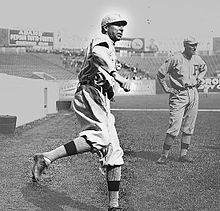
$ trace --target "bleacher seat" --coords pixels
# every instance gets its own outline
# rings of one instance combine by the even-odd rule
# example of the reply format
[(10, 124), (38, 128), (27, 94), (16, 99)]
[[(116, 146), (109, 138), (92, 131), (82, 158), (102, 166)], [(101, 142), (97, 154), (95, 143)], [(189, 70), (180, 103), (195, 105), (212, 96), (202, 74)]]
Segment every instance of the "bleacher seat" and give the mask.
[[(138, 68), (145, 72), (148, 72), (151, 76), (155, 76), (161, 64), (166, 60), (167, 56), (149, 56), (142, 58), (139, 56), (133, 56), (129, 57), (120, 57), (120, 61), (127, 64), (133, 66), (137, 66), (138, 64)], [(212, 77), (216, 76), (216, 70), (220, 70), (220, 55), (201, 55), (202, 59), (203, 58), (207, 65), (208, 69), (206, 76), (207, 77)]]
[(0, 73), (4, 73), (17, 76), (31, 78), (33, 74), (33, 72), (44, 72), (50, 75), (58, 80), (67, 80), (76, 79), (77, 77), (77, 73), (71, 72), (65, 69), (63, 66), (59, 56), (54, 54), (49, 54), (43, 53), (45, 54), (35, 53), (23, 53), (17, 54), (9, 53), (11, 54), (6, 53), (8, 54), (0, 54)]

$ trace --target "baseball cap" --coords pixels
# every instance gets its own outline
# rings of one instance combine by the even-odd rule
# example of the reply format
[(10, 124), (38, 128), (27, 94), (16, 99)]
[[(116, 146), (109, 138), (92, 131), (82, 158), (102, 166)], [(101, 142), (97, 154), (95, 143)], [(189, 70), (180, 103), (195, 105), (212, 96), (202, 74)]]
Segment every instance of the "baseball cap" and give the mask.
[(198, 44), (198, 42), (195, 37), (189, 36), (185, 38), (183, 42), (185, 44)]
[(106, 16), (102, 19), (101, 24), (102, 27), (108, 24), (113, 23), (122, 22), (122, 23), (124, 26), (127, 25), (127, 21), (126, 20), (122, 18), (120, 14), (110, 14)]

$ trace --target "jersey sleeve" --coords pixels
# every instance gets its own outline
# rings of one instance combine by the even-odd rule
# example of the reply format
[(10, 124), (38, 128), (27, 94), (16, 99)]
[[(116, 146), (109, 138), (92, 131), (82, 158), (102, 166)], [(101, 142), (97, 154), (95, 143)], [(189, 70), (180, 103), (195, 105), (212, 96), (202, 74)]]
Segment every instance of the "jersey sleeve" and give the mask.
[(165, 78), (165, 76), (170, 70), (170, 68), (173, 62), (173, 58), (171, 57), (170, 57), (165, 60), (165, 61), (160, 67), (158, 71), (158, 74), (164, 76)]
[(112, 60), (110, 56), (110, 45), (107, 40), (98, 38), (100, 39), (98, 39), (94, 40), (93, 46), (92, 49), (93, 62), (97, 65), (101, 67), (103, 69), (110, 74), (116, 71), (115, 63), (116, 62)]

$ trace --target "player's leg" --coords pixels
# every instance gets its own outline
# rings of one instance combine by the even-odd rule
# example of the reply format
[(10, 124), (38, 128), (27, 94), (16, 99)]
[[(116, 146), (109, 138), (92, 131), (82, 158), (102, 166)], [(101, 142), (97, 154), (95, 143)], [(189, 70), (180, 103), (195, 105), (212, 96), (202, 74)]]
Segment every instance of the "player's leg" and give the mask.
[(46, 152), (42, 153), (38, 153), (34, 155), (34, 164), (32, 170), (33, 181), (38, 181), (41, 175), (45, 168), (47, 168), (50, 164), (52, 162), (60, 158), (73, 155), (91, 151), (91, 147), (88, 143), (85, 138), (81, 137), (79, 137), (75, 139), (66, 144), (60, 146), (53, 150)]
[(108, 162), (107, 164), (112, 166), (116, 165), (119, 166), (124, 164), (123, 157), (124, 153), (120, 145), (120, 143), (117, 131), (115, 125), (115, 118), (113, 114), (111, 113), (109, 113), (108, 116), (108, 132), (111, 144), (112, 144), (113, 150), (110, 157)]
[(162, 152), (160, 157), (157, 161), (158, 164), (166, 164), (167, 160), (171, 147), (172, 146), (176, 136), (178, 135), (181, 127), (183, 115), (184, 115), (184, 111), (187, 98), (184, 95), (181, 100), (172, 100), (172, 98), (170, 98), (170, 103), (169, 101), (170, 107), (170, 112), (169, 127), (166, 134), (165, 140), (164, 140)]
[(191, 99), (189, 104), (186, 109), (184, 116), (181, 131), (182, 129), (181, 148), (179, 161), (186, 162), (193, 162), (192, 158), (191, 158), (187, 155), (189, 147), (190, 147), (191, 139), (192, 135), (194, 131), (196, 121), (198, 112), (198, 101), (199, 97), (198, 92), (196, 89), (191, 89), (193, 90), (189, 90), (190, 98)]
[(112, 210), (114, 208), (118, 208), (119, 206), (119, 190), (121, 178), (121, 166), (112, 166), (108, 165), (107, 168), (106, 178), (108, 187), (109, 206), (109, 210)]
[(182, 133), (181, 143), (181, 147), (179, 161), (182, 162), (187, 162), (192, 163), (193, 161), (193, 159), (188, 156), (187, 155), (188, 150), (190, 145), (191, 139), (191, 134)]
[(121, 147), (120, 148), (120, 144), (116, 128), (115, 127), (115, 119), (113, 115), (109, 112), (108, 115), (108, 131), (110, 139), (110, 141), (112, 145), (112, 151), (111, 155), (110, 155), (105, 167), (106, 169), (106, 178), (108, 186), (109, 206), (109, 210), (114, 210), (119, 209), (119, 189), (121, 178), (121, 165), (124, 163), (123, 158), (123, 151)]
[(74, 105), (77, 116), (84, 128), (88, 129), (83, 131), (80, 134), (85, 136), (92, 147), (92, 152), (97, 152), (100, 157), (101, 170), (105, 170), (108, 187), (109, 203), (109, 211), (118, 208), (119, 204), (119, 188), (121, 177), (121, 166), (124, 162), (122, 157), (123, 155), (123, 151), (120, 146), (118, 137), (117, 132), (115, 126), (115, 121), (114, 117), (110, 112), (109, 101), (101, 96), (97, 96), (95, 100), (100, 99), (100, 103), (96, 102), (91, 97), (87, 92), (83, 92), (83, 96), (87, 99), (88, 108), (92, 110), (91, 115), (86, 118), (80, 114), (83, 108), (79, 107), (79, 104), (76, 100)]
[(167, 133), (164, 141), (162, 152), (160, 157), (157, 161), (158, 164), (165, 164), (167, 160), (171, 147), (175, 139), (175, 136), (173, 136)]

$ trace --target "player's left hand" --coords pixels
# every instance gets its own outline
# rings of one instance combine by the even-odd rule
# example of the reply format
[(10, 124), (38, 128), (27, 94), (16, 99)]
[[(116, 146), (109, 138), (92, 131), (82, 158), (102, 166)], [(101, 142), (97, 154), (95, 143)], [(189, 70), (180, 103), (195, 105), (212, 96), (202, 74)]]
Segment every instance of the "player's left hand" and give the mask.
[(202, 80), (198, 79), (197, 80), (196, 88), (200, 87), (201, 84), (202, 86)]

